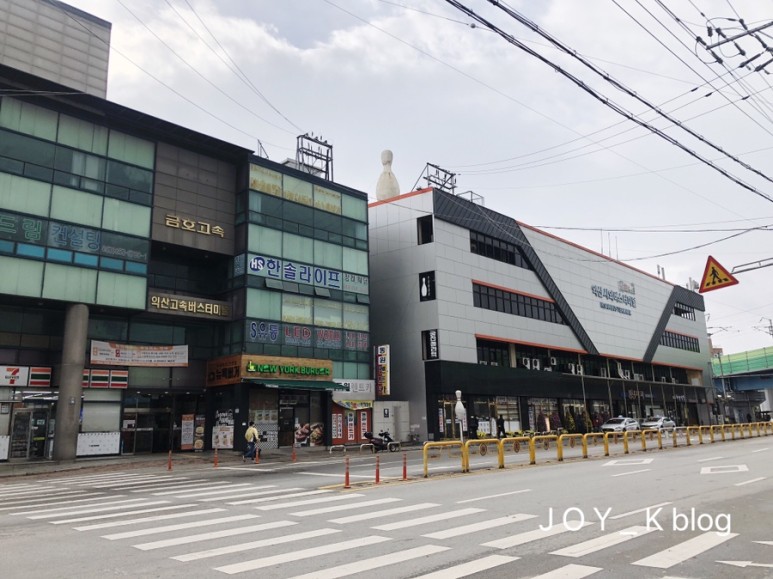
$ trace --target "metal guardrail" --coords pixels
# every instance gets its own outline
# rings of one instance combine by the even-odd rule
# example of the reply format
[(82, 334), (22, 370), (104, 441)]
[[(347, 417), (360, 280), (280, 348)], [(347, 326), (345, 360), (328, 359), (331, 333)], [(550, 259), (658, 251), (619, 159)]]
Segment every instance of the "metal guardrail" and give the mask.
[[(430, 457), (429, 453), (434, 449), (451, 449), (458, 448), (460, 452), (462, 472), (470, 472), (469, 455), (488, 456), (491, 445), (497, 445), (497, 460), (499, 469), (505, 468), (505, 453), (508, 448), (515, 453), (520, 452), (523, 444), (528, 444), (529, 452), (529, 464), (536, 465), (536, 456), (537, 444), (541, 442), (547, 450), (552, 440), (556, 442), (556, 457), (559, 462), (563, 461), (563, 444), (568, 439), (570, 446), (576, 440), (581, 439), (582, 449), (582, 458), (589, 458), (588, 445), (590, 440), (593, 445), (601, 438), (604, 446), (604, 456), (610, 456), (610, 438), (615, 445), (622, 438), (624, 454), (630, 454), (629, 439), (639, 437), (642, 451), (648, 451), (647, 440), (657, 440), (657, 449), (664, 450), (664, 430), (638, 430), (622, 432), (588, 433), (584, 434), (572, 433), (508, 437), (503, 438), (471, 439), (464, 442), (452, 441), (426, 442), (423, 447), (424, 467), (424, 477), (428, 478), (428, 460), (437, 456)], [(758, 436), (773, 435), (773, 421), (752, 423), (679, 427), (673, 428), (670, 432), (672, 448), (679, 447), (679, 438), (684, 437), (687, 446), (693, 446), (693, 437), (697, 434), (698, 444), (703, 444), (704, 433), (708, 433), (711, 443), (718, 441), (716, 433), (720, 433), (722, 441), (727, 441), (728, 430), (733, 441), (737, 431), (742, 439), (747, 432), (749, 437), (753, 437), (755, 428)]]

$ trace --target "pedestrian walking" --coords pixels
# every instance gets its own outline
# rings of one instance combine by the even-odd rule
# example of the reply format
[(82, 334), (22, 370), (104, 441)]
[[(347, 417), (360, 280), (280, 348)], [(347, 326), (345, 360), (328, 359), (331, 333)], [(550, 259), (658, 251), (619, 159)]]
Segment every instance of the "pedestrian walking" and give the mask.
[(245, 433), (245, 439), (247, 442), (247, 447), (245, 452), (243, 455), (243, 463), (248, 459), (254, 460), (257, 447), (258, 436), (258, 432), (254, 425), (254, 421), (250, 421), (248, 428)]
[(507, 436), (505, 430), (505, 422), (503, 416), (499, 415), (496, 421), (497, 429), (497, 438), (503, 438)]

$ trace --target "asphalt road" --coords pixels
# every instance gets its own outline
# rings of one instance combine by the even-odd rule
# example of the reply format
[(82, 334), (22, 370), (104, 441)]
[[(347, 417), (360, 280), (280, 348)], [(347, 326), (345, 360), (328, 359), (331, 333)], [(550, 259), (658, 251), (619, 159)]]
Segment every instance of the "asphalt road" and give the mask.
[(378, 574), (381, 578), (443, 577), (634, 578), (773, 577), (773, 436), (643, 452), (634, 444), (627, 456), (618, 445), (607, 459), (596, 450), (588, 460), (572, 458), (579, 449), (568, 449), (565, 463), (555, 462), (555, 449), (540, 450), (536, 466), (528, 466), (528, 453), (508, 453), (506, 469), (496, 469), (495, 453), (471, 457), (471, 473), (461, 474), (459, 458), (445, 455), (431, 461), (430, 478), (424, 478), (420, 451), (405, 453), (408, 481), (402, 481), (403, 453), (379, 454), (380, 484), (375, 485), (375, 456), (350, 455), (350, 489), (344, 489), (344, 461), (341, 455), (321, 455), (295, 463), (263, 461), (257, 465), (232, 460), (216, 469), (206, 463), (167, 470), (157, 467), (100, 469), (0, 480), (0, 530), (3, 578), (93, 577), (186, 578), (236, 576), (329, 578)]

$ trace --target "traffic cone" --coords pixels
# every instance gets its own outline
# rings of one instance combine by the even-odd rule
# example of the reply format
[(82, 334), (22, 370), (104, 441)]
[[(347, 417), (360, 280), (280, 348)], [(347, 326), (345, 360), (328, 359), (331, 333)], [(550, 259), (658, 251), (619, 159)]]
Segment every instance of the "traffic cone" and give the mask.
[(173, 451), (169, 450), (168, 457), (167, 469), (168, 471), (172, 471), (172, 452)]
[(255, 464), (259, 464), (260, 460), (260, 452), (256, 445), (255, 452), (255, 461), (254, 459)]
[(403, 473), (402, 480), (407, 480), (407, 458), (406, 453), (403, 453)]
[(380, 458), (377, 454), (376, 457), (376, 461), (375, 480), (375, 484), (379, 484), (380, 482)]
[(217, 468), (218, 466), (218, 450), (216, 447), (214, 450), (214, 467)]
[(292, 447), (291, 458), (292, 462), (296, 462), (297, 461), (297, 457), (295, 444), (294, 443)]
[(349, 489), (351, 488), (350, 484), (349, 467), (349, 459), (348, 455), (345, 459), (345, 478), (344, 487), (345, 489)]

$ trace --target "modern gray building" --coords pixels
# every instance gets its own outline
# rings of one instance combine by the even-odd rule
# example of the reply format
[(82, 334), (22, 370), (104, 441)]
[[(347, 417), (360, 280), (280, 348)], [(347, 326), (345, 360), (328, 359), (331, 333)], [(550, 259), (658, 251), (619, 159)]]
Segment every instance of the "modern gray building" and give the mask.
[(667, 414), (684, 424), (714, 423), (709, 347), (701, 295), (602, 255), (526, 225), (469, 200), (438, 189), (424, 189), (369, 204), (373, 343), (384, 353), (374, 370), (380, 399), (409, 400), (412, 432), (432, 440), (458, 436), (458, 426), (454, 421), (455, 391), (461, 390), (468, 416), (476, 416), (479, 433), (494, 433), (494, 418), (503, 416), (507, 431), (590, 430), (612, 415), (639, 417)]

